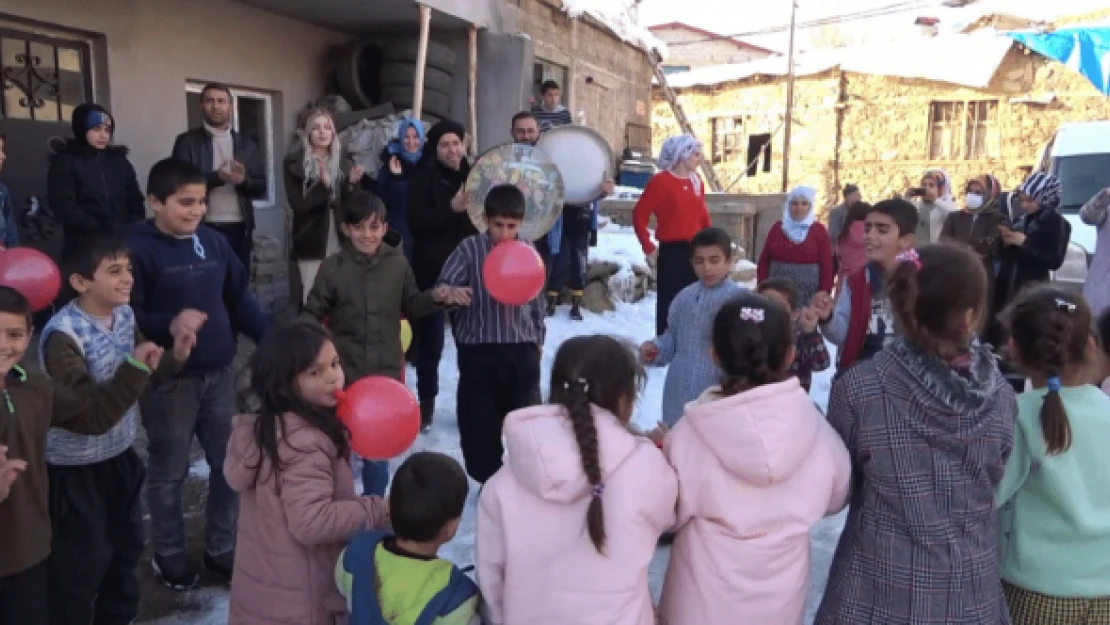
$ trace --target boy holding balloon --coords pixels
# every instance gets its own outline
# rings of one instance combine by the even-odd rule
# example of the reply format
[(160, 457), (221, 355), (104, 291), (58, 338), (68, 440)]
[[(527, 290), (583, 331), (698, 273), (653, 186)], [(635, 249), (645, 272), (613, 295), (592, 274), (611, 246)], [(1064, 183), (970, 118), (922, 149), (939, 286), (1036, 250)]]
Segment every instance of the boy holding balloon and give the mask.
[(488, 231), (463, 240), (446, 262), (439, 280), (440, 285), (473, 289), (472, 303), (467, 307), (456, 310), (452, 316), (452, 327), (458, 351), (459, 379), (457, 397), (457, 415), (462, 449), (467, 471), (477, 482), (484, 483), (501, 467), (503, 452), (501, 436), (504, 419), (512, 411), (541, 403), (540, 386), (540, 360), (546, 335), (546, 303), (543, 295), (544, 267), (533, 245), (518, 238), (518, 230), (525, 218), (525, 199), (520, 190), (510, 184), (491, 188), (484, 203)]

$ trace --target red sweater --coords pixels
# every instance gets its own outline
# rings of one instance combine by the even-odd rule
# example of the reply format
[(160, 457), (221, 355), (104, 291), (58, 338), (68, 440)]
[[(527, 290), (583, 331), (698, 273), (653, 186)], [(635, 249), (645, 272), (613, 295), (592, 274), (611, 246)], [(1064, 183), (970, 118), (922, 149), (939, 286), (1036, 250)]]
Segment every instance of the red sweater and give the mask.
[(786, 236), (780, 220), (773, 225), (764, 244), (757, 266), (757, 281), (761, 282), (768, 277), (772, 261), (797, 264), (811, 264), (820, 265), (820, 290), (831, 293), (834, 281), (831, 241), (825, 226), (817, 222), (811, 225), (804, 240), (800, 243), (795, 243)]
[(711, 226), (704, 198), (704, 183), (699, 192), (695, 192), (693, 183), (689, 179), (679, 178), (668, 172), (663, 172), (652, 177), (633, 211), (633, 226), (645, 253), (650, 255), (656, 248), (647, 229), (653, 213), (656, 219), (655, 239), (660, 242), (688, 242), (700, 231)]

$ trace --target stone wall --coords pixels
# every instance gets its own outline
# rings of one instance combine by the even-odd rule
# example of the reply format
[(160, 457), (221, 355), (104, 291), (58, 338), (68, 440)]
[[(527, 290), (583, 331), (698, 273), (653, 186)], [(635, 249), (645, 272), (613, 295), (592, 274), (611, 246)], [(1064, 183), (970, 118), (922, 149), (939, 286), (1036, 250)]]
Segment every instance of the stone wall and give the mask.
[[(1083, 77), (1061, 65), (1015, 46), (1006, 56), (988, 88), (980, 90), (945, 83), (832, 71), (797, 79), (789, 184), (809, 184), (819, 189), (819, 208), (824, 209), (839, 202), (837, 191), (847, 182), (859, 183), (867, 200), (882, 199), (916, 185), (923, 170), (937, 166), (950, 172), (958, 193), (968, 179), (989, 172), (1000, 178), (1004, 187), (1015, 187), (1034, 165), (1042, 146), (1063, 122), (1110, 119), (1110, 99), (1102, 95)], [(715, 166), (726, 187), (750, 193), (778, 192), (782, 182), (782, 125), (786, 96), (785, 78), (758, 76), (722, 85), (682, 90), (680, 100), (698, 135), (709, 147), (713, 117), (743, 117), (742, 158)], [(999, 147), (996, 158), (930, 160), (930, 103), (997, 100), (998, 112), (994, 139)], [(772, 132), (772, 171), (751, 177), (742, 176), (748, 138), (752, 134)], [(656, 145), (678, 130), (671, 109), (659, 93), (653, 103), (653, 139)], [(1035, 102), (1053, 94), (1048, 105)]]
[[(620, 40), (603, 27), (589, 18), (572, 19), (559, 7), (559, 0), (505, 0), (504, 14), (515, 29), (533, 38), (535, 58), (568, 68), (569, 85), (564, 85), (568, 106), (576, 122), (596, 130), (606, 138), (617, 156), (626, 146), (626, 125), (631, 124), (650, 126), (652, 69), (646, 54), (638, 48)], [(507, 128), (510, 120), (503, 120)]]

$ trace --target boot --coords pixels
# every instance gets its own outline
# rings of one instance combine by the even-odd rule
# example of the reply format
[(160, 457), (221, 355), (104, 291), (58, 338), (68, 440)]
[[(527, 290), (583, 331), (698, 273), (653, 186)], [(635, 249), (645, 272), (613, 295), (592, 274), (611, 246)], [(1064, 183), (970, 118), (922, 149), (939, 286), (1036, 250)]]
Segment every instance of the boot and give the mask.
[(546, 315), (549, 317), (553, 317), (556, 313), (559, 298), (559, 294), (550, 292), (547, 295), (547, 302)]
[(431, 431), (434, 412), (435, 410), (435, 401), (434, 397), (429, 399), (420, 399), (421, 425), (421, 433), (427, 434)]
[(581, 304), (582, 296), (580, 292), (577, 292), (573, 294), (572, 293), (571, 304), (570, 318), (575, 321), (583, 321), (583, 316), (580, 308)]

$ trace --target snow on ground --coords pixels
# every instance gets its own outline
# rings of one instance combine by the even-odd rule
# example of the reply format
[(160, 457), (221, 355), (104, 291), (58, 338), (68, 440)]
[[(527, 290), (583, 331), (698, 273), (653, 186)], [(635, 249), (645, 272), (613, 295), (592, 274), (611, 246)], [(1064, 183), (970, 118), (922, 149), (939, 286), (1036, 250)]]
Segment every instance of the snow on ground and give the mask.
[[(547, 324), (548, 332), (542, 359), (542, 393), (547, 396), (550, 371), (558, 346), (568, 338), (585, 334), (604, 334), (626, 338), (638, 344), (654, 336), (656, 294), (652, 293), (637, 304), (616, 303), (617, 311), (598, 315), (584, 311), (585, 321), (571, 322), (565, 305)], [(411, 451), (431, 450), (447, 454), (462, 462), (456, 419), (454, 412), (458, 374), (455, 346), (449, 334), (440, 369), (440, 392), (433, 431), (419, 437)], [(812, 532), (810, 589), (807, 605), (807, 622), (811, 622), (824, 589), (831, 558), (844, 523), (845, 512), (820, 523)], [(644, 263), (643, 253), (630, 229), (608, 224), (603, 230), (599, 247), (591, 250), (591, 259), (612, 260), (630, 272), (633, 264)], [(478, 485), (473, 484), (457, 537), (441, 549), (440, 555), (463, 567), (473, 565)], [(203, 613), (175, 616), (153, 621), (157, 625), (215, 625), (226, 623), (227, 593), (219, 590), (206, 589), (196, 593), (196, 602), (207, 607)], [(666, 369), (650, 369), (646, 387), (633, 415), (634, 424), (646, 428), (653, 427), (659, 420)], [(658, 598), (670, 552), (669, 546), (657, 549), (649, 574), (651, 591)], [(812, 397), (823, 409), (827, 404), (832, 370), (814, 375)], [(406, 379), (415, 393), (415, 374), (410, 366)], [(207, 467), (201, 462), (192, 472), (206, 476)], [(393, 468), (404, 458), (400, 458), (391, 463)]]

